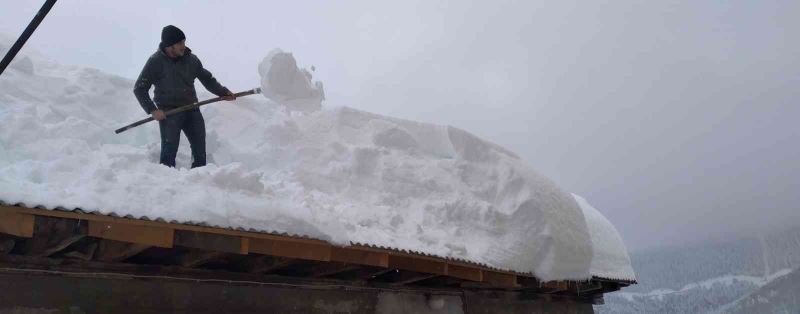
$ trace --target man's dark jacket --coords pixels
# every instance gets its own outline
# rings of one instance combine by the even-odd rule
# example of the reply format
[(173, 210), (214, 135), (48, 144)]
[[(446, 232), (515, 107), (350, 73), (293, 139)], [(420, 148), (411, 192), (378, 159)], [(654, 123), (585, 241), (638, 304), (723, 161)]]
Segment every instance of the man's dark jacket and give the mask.
[[(181, 106), (191, 104), (198, 101), (194, 85), (195, 78), (199, 79), (206, 89), (218, 96), (228, 95), (229, 90), (220, 84), (209, 71), (203, 68), (201, 61), (187, 47), (184, 56), (172, 60), (160, 49), (149, 58), (135, 84), (134, 93), (141, 106), (148, 114), (157, 109), (170, 109)], [(155, 84), (154, 99), (149, 98), (149, 88)]]

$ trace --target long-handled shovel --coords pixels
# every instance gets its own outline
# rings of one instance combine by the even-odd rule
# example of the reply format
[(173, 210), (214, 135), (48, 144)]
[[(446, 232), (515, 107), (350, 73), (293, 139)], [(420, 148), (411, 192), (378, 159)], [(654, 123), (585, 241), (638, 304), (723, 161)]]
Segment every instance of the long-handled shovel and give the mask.
[[(220, 101), (224, 99), (223, 97), (217, 97), (210, 99), (179, 107), (165, 112), (165, 116), (167, 116), (178, 113), (197, 108), (204, 105)], [(118, 134), (127, 130), (143, 124), (155, 120), (151, 117), (137, 121), (114, 131)], [(237, 98), (254, 94), (258, 94), (261, 93), (261, 88), (256, 88), (254, 89), (233, 94), (237, 97)]]

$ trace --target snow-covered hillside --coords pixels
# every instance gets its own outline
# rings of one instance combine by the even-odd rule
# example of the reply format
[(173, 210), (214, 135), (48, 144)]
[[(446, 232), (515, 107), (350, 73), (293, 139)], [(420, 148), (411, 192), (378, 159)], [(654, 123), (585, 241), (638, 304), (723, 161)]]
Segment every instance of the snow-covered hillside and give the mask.
[[(711, 313), (732, 311), (746, 313), (786, 313), (780, 309), (796, 308), (797, 289), (769, 288), (787, 286), (787, 277), (797, 278), (796, 269), (800, 268), (800, 226), (749, 238), (733, 239), (729, 241), (685, 247), (671, 247), (633, 252), (632, 258), (640, 283), (621, 292), (612, 293), (605, 296), (605, 305), (594, 307), (598, 313)], [(747, 309), (777, 309), (774, 311), (747, 311)], [(768, 299), (770, 304), (762, 303)], [(795, 275), (788, 275), (794, 270)]]
[[(584, 279), (593, 275), (593, 265), (601, 268), (605, 277), (634, 280), (626, 250), (614, 227), (592, 207), (592, 216), (585, 216), (586, 207), (546, 178), (531, 170), (514, 153), (457, 128), (396, 119), (344, 107), (328, 107), (303, 113), (287, 111), (284, 106), (257, 95), (205, 107), (209, 166), (190, 170), (188, 142), (183, 138), (176, 170), (158, 165), (159, 140), (157, 124), (153, 123), (116, 135), (113, 130), (145, 116), (132, 94), (133, 81), (91, 69), (60, 65), (34, 53), (23, 54), (0, 78), (0, 201), (54, 208), (58, 206), (182, 222), (201, 222), (209, 225), (304, 235), (340, 244), (365, 243), (478, 262), (502, 269), (530, 272), (543, 279)], [(592, 233), (615, 243), (593, 244)], [(600, 253), (607, 262), (593, 263), (593, 255)], [(587, 227), (587, 222), (601, 222), (593, 229)]]
[(788, 274), (774, 279), (737, 301), (723, 307), (721, 312), (730, 313), (800, 313), (800, 271), (795, 270)]

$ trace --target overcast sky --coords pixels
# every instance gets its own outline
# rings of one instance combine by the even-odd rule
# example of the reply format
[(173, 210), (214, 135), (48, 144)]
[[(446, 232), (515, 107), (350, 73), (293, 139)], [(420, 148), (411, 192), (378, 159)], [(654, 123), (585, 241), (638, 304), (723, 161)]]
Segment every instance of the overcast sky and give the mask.
[[(586, 197), (617, 226), (629, 247), (638, 248), (724, 238), (800, 223), (800, 66), (800, 1), (545, 1), (113, 1), (59, 1), (27, 44), (62, 63), (89, 66), (134, 79), (149, 55), (156, 50), (162, 26), (173, 23), (187, 34), (187, 43), (221, 82), (236, 91), (257, 87), (257, 65), (273, 47), (293, 52), (301, 66), (316, 65), (316, 77), (324, 82), (329, 104), (350, 106), (386, 115), (459, 127), (517, 152), (533, 168), (556, 181), (561, 187)], [(0, 33), (17, 37), (44, 1), (5, 1), (0, 12)]]

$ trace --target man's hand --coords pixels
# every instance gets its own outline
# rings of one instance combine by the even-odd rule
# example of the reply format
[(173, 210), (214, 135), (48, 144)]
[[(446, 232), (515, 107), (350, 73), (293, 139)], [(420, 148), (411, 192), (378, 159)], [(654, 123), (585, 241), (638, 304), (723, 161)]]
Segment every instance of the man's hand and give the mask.
[(233, 93), (229, 91), (227, 95), (221, 97), (225, 100), (228, 101), (232, 101), (236, 99), (236, 97)]
[(162, 110), (158, 109), (151, 112), (151, 115), (154, 120), (161, 121), (165, 119), (166, 117), (165, 113)]

